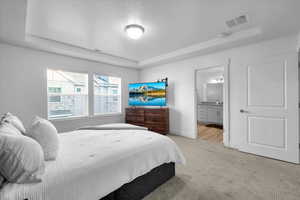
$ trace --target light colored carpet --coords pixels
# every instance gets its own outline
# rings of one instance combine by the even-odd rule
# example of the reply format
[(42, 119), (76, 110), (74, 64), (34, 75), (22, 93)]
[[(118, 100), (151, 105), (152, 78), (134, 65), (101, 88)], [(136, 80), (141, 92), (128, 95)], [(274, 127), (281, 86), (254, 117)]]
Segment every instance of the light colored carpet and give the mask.
[(184, 138), (176, 136), (170, 136), (179, 146), (185, 155), (187, 160), (187, 166), (176, 165), (176, 176), (147, 196), (144, 200), (300, 200), (300, 166), (288, 163), (252, 155), (225, 148), (221, 144), (211, 143), (200, 139), (194, 140)]

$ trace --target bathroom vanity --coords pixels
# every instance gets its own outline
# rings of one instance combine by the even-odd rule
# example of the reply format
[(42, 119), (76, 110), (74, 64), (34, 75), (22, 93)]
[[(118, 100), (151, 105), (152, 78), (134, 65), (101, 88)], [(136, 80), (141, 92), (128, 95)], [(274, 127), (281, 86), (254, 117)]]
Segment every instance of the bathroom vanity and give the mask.
[(198, 122), (206, 123), (209, 124), (213, 124), (222, 125), (223, 123), (223, 105), (222, 103), (210, 102), (200, 102), (197, 106), (197, 110)]

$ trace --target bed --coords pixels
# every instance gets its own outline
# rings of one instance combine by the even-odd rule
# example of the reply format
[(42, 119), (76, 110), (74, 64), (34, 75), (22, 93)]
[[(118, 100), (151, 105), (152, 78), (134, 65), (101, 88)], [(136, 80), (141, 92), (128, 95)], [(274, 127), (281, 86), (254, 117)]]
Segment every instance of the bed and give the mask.
[(98, 127), (94, 128), (90, 127), (88, 128), (60, 134), (60, 150), (59, 155), (56, 161), (46, 162), (46, 170), (41, 183), (29, 184), (6, 184), (0, 191), (0, 200), (50, 200), (56, 199), (65, 200), (122, 200), (129, 200), (140, 199), (165, 181), (173, 176), (175, 172), (174, 163), (185, 163), (184, 157), (174, 142), (169, 138), (153, 132), (141, 129), (129, 128), (110, 129)]

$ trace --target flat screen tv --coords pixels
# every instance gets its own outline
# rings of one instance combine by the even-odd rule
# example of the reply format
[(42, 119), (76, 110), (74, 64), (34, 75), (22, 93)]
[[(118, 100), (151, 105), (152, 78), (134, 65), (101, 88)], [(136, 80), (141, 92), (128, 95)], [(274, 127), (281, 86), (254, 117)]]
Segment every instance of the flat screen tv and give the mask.
[(151, 82), (147, 83), (133, 83), (129, 84), (129, 105), (132, 106), (166, 106), (166, 83), (164, 82)]

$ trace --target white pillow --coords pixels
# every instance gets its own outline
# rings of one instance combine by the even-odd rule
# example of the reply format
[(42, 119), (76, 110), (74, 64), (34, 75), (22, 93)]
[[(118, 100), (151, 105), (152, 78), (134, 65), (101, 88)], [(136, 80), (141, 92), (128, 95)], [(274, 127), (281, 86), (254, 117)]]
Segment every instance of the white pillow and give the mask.
[(4, 134), (17, 135), (22, 136), (22, 134), (16, 127), (11, 124), (7, 122), (4, 122), (0, 124), (0, 134)]
[(44, 172), (45, 167), (44, 158), (43, 152), (40, 145), (32, 139), (28, 137), (9, 134), (0, 134), (0, 173), (8, 182), (15, 183), (26, 183), (41, 182), (41, 176)]
[(17, 128), (20, 132), (24, 134), (26, 131), (24, 126), (20, 119), (16, 116), (14, 116), (14, 115), (10, 113), (6, 113), (2, 118), (1, 120), (2, 124), (4, 122), (12, 123), (11, 124)]
[(59, 148), (59, 142), (58, 133), (56, 129), (53, 124), (49, 121), (48, 120), (37, 117), (36, 117), (33, 122), (31, 126), (25, 134), (26, 135), (34, 139), (40, 144), (42, 148), (44, 153), (44, 157), (46, 161), (51, 160), (55, 160), (57, 156)]
[[(0, 121), (0, 134), (17, 135), (22, 136), (21, 132), (11, 124), (6, 122), (2, 122), (2, 124)], [(0, 174), (0, 189), (1, 189), (5, 182), (5, 181), (4, 177)]]

